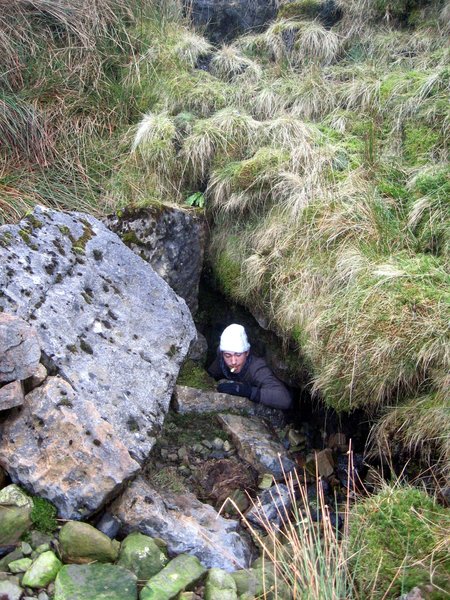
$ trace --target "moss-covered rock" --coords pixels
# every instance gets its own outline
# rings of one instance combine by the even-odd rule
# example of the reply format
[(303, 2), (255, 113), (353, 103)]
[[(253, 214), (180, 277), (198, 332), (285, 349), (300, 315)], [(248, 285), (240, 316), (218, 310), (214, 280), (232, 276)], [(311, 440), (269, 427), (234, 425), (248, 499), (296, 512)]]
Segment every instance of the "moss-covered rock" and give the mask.
[(61, 528), (59, 535), (60, 550), (64, 563), (86, 563), (94, 561), (103, 562), (114, 562), (117, 558), (119, 554), (120, 546), (119, 542), (112, 540), (107, 536), (90, 525), (82, 522), (70, 521)]
[(209, 570), (206, 580), (204, 596), (205, 600), (237, 600), (237, 587), (232, 575), (221, 569), (213, 568)]
[(115, 565), (95, 563), (84, 565), (64, 565), (55, 579), (55, 591), (54, 600), (137, 600), (137, 588), (136, 577), (125, 568)]
[(0, 545), (9, 545), (17, 543), (21, 537), (31, 526), (31, 508), (27, 506), (0, 506)]
[(41, 588), (45, 587), (55, 579), (62, 566), (62, 563), (52, 551), (46, 551), (41, 554), (33, 562), (26, 571), (23, 578), (22, 583), (24, 586), (32, 588)]
[(161, 571), (156, 575), (150, 579), (140, 593), (140, 600), (170, 600), (176, 597), (177, 594), (187, 588), (194, 585), (207, 571), (201, 564), (197, 558), (186, 554), (181, 554), (175, 558)]
[(136, 532), (129, 535), (121, 542), (120, 553), (117, 563), (135, 574), (139, 580), (146, 581), (155, 575), (165, 567), (169, 560), (166, 553), (159, 547), (151, 537)]
[(309, 19), (313, 19), (317, 17), (322, 9), (323, 3), (321, 0), (298, 0), (283, 4), (279, 9), (278, 14), (278, 18), (285, 19), (299, 19), (304, 18)]

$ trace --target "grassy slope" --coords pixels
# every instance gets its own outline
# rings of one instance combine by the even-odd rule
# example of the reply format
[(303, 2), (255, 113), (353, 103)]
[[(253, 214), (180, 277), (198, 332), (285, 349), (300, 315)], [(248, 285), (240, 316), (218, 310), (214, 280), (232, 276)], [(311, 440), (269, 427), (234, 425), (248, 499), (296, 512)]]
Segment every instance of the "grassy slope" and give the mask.
[[(314, 19), (314, 2), (298, 2), (281, 9), (280, 18), (262, 34), (243, 37), (230, 46), (217, 49), (182, 23), (175, 2), (134, 2), (102, 0), (94, 16), (85, 0), (49, 10), (48, 3), (36, 1), (32, 12), (26, 0), (16, 0), (3, 11), (0, 41), (2, 53), (0, 217), (13, 221), (36, 202), (100, 213), (127, 205), (140, 206), (157, 202), (182, 202), (191, 192), (205, 191), (208, 212), (214, 223), (210, 261), (220, 287), (233, 299), (266, 312), (278, 334), (296, 342), (308, 359), (315, 392), (336, 409), (389, 407), (376, 436), (380, 443), (394, 435), (412, 448), (422, 446), (445, 462), (449, 455), (448, 398), (449, 247), (448, 94), (450, 75), (447, 44), (449, 7), (445, 2), (411, 2), (387, 3), (382, 0), (340, 0), (344, 18), (329, 31)], [(431, 405), (434, 427), (403, 427), (403, 417)], [(209, 72), (194, 68), (198, 60), (212, 52)]]

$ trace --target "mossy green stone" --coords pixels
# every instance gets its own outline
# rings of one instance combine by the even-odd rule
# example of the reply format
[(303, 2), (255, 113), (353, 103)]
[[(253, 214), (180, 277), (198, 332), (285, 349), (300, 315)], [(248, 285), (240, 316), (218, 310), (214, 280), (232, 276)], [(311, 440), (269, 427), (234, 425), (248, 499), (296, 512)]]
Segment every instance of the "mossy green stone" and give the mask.
[(150, 579), (140, 593), (140, 600), (170, 600), (176, 597), (178, 593), (186, 588), (195, 584), (207, 571), (196, 557), (184, 554), (181, 554), (175, 558), (161, 571), (157, 575)]
[(24, 586), (32, 588), (38, 588), (45, 587), (55, 579), (62, 566), (62, 563), (52, 551), (47, 551), (39, 555), (33, 562), (24, 575), (22, 582)]
[(258, 596), (264, 593), (263, 574), (262, 569), (256, 569), (250, 568), (250, 569), (234, 571), (231, 575), (236, 584), (237, 592), (239, 596), (245, 593), (253, 594), (254, 596)]
[(8, 572), (10, 563), (23, 557), (23, 556), (20, 550), (16, 548), (16, 549), (11, 552), (5, 556), (0, 560), (0, 574), (3, 573)]
[(14, 484), (11, 484), (0, 490), (0, 504), (7, 505), (15, 505), (19, 507), (26, 507), (33, 508), (33, 502), (32, 498), (25, 493), (20, 487)]
[(33, 561), (29, 558), (20, 558), (18, 559), (10, 562), (8, 566), (10, 572), (15, 574), (20, 573), (24, 573), (31, 565)]
[(87, 523), (83, 523), (75, 521), (72, 521), (65, 524), (60, 531), (59, 536), (61, 555), (64, 562), (75, 563), (82, 563), (94, 561), (103, 562), (115, 562), (119, 554), (120, 546), (119, 542), (113, 540)]
[(86, 565), (66, 565), (61, 568), (55, 580), (55, 591), (54, 600), (137, 600), (137, 586), (136, 577), (127, 570), (120, 566), (100, 563), (94, 563)]
[(117, 563), (135, 574), (139, 580), (147, 580), (155, 575), (165, 567), (169, 560), (166, 554), (151, 537), (136, 532), (127, 536), (123, 541), (121, 545), (119, 559)]
[(0, 505), (0, 545), (9, 545), (18, 542), (23, 533), (31, 527), (31, 507), (27, 506), (13, 506), (15, 505), (3, 506)]
[(237, 600), (237, 586), (232, 576), (225, 571), (219, 568), (213, 568), (209, 570), (206, 580), (204, 596), (204, 600)]

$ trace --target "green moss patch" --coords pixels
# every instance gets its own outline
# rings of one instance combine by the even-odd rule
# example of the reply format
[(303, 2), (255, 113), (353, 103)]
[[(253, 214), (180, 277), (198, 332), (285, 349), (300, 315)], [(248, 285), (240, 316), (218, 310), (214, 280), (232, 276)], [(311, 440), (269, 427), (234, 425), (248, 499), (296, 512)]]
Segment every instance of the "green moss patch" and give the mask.
[(450, 559), (445, 550), (444, 541), (450, 526), (450, 511), (436, 504), (424, 491), (415, 488), (398, 486), (387, 486), (378, 494), (363, 501), (353, 509), (350, 522), (350, 543), (354, 552), (353, 566), (357, 582), (364, 597), (383, 598), (389, 589), (389, 596), (395, 598), (417, 586), (431, 583), (436, 595), (440, 593), (435, 585), (447, 590), (450, 583)]

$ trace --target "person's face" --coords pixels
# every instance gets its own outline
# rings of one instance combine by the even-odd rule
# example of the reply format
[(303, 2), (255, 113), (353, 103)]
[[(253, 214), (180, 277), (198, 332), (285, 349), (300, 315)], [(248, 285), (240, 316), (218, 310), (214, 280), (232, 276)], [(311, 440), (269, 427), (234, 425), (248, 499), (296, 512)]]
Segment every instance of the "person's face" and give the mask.
[(223, 357), (226, 365), (233, 373), (239, 373), (244, 365), (246, 361), (248, 355), (248, 351), (240, 353), (230, 352), (222, 352)]

